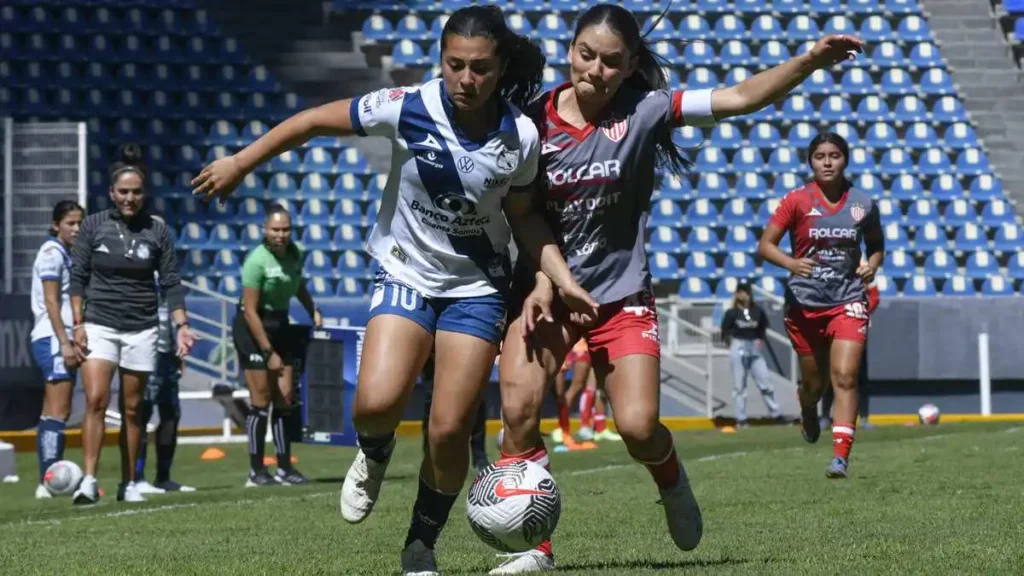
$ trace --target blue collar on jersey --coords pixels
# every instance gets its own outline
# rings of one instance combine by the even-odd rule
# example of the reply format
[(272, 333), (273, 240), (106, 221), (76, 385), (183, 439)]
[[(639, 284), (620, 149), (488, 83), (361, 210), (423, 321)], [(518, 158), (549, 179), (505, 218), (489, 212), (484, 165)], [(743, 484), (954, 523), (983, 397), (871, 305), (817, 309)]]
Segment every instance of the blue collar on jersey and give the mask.
[(60, 252), (63, 258), (66, 268), (71, 269), (71, 258), (66, 248), (60, 241), (52, 237), (47, 239), (44, 243), (44, 245), (48, 243), (53, 243), (57, 248)]
[(458, 126), (455, 117), (454, 103), (444, 86), (443, 82), (438, 82), (438, 89), (441, 94), (441, 101), (451, 127), (461, 146), (468, 151), (473, 151), (480, 148), (503, 132), (516, 133), (515, 118), (511, 108), (506, 100), (499, 96), (495, 96), (498, 100), (500, 120), (499, 127), (485, 136), (481, 141), (472, 140), (465, 135)]

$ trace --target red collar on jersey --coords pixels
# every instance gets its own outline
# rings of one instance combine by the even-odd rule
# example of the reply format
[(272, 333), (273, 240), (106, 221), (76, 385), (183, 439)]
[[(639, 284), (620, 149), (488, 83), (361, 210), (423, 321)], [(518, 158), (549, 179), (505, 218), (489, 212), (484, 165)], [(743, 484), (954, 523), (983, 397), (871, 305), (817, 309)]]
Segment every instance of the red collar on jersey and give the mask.
[[(572, 125), (565, 121), (559, 114), (556, 106), (559, 94), (564, 90), (572, 86), (571, 82), (567, 82), (549, 91), (548, 98), (545, 107), (547, 118), (561, 131), (566, 133), (572, 137), (577, 141), (583, 141), (593, 133), (596, 128), (594, 121), (589, 122), (581, 128)], [(616, 97), (614, 97), (605, 108), (601, 110), (595, 119), (598, 123), (608, 116)]]
[(842, 210), (846, 203), (852, 186), (851, 187), (847, 181), (847, 186), (838, 202), (834, 204), (827, 198), (821, 189), (816, 180), (812, 180), (808, 186), (818, 198), (822, 207), (834, 214)]

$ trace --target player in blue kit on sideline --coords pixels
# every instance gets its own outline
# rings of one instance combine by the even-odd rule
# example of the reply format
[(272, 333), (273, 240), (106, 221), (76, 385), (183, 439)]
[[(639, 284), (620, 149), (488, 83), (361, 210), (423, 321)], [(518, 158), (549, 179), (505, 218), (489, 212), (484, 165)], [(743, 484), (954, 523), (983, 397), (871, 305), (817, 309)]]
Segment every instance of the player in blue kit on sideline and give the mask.
[(367, 239), (367, 252), (381, 264), (372, 297), (353, 409), (360, 448), (341, 489), (340, 514), (350, 523), (363, 522), (376, 504), (395, 443), (395, 432), (416, 380), (433, 348), (436, 362), (428, 448), (421, 467), (418, 494), (401, 558), (403, 574), (437, 574), (434, 546), (467, 476), (469, 461), (466, 446), (486, 377), (491, 370), (506, 328), (506, 294), (512, 270), (508, 245), (514, 232), (521, 248), (520, 259), (530, 257), (563, 293), (571, 308), (585, 314), (596, 314), (595, 303), (573, 278), (542, 215), (531, 210), (531, 187), (536, 175), (540, 146), (533, 122), (520, 111), (540, 90), (545, 60), (540, 48), (509, 30), (499, 7), (472, 6), (453, 12), (441, 35), (441, 77), (417, 87), (385, 89), (354, 99), (334, 102), (296, 114), (238, 153), (207, 166), (193, 182), (196, 195), (225, 197), (249, 171), (276, 155), (318, 135), (385, 137), (392, 142), (391, 168), (378, 217)]
[[(862, 42), (850, 36), (826, 35), (807, 52), (731, 87), (716, 89), (670, 90), (665, 73), (668, 66), (647, 44), (632, 13), (617, 4), (598, 4), (580, 15), (569, 50), (570, 81), (548, 93), (529, 109), (542, 140), (536, 203), (542, 207), (576, 281), (601, 305), (597, 322), (585, 327), (573, 322), (547, 279), (528, 266), (518, 266), (516, 277), (520, 298), (512, 301), (512, 325), (503, 344), (500, 372), (504, 428), (502, 456), (527, 458), (543, 464), (549, 461), (539, 428), (540, 407), (548, 381), (557, 372), (573, 343), (585, 337), (598, 378), (604, 379), (617, 430), (633, 458), (647, 467), (660, 493), (671, 538), (681, 550), (693, 550), (702, 539), (702, 516), (683, 466), (677, 458), (671, 433), (659, 420), (660, 346), (658, 323), (645, 244), (645, 234), (658, 164), (681, 174), (689, 163), (673, 143), (671, 132), (682, 125), (713, 126), (718, 120), (755, 112), (780, 99), (818, 69), (830, 67), (861, 52)], [(510, 574), (555, 569), (550, 541), (536, 549), (508, 559), (491, 574)], [(536, 323), (539, 315), (550, 321)]]

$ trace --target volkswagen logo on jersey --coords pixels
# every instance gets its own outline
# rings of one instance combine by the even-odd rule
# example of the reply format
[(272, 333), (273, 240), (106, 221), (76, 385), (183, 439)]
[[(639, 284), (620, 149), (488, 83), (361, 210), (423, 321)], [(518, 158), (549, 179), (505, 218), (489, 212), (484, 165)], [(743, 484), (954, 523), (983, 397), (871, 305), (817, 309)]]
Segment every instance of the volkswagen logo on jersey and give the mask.
[(859, 204), (853, 204), (850, 209), (850, 214), (853, 219), (855, 223), (860, 221), (866, 216), (866, 212), (864, 207), (858, 203)]
[(459, 158), (457, 162), (457, 166), (460, 171), (464, 173), (469, 173), (473, 171), (475, 167), (475, 163), (469, 156), (464, 156)]
[(601, 130), (607, 138), (616, 143), (621, 141), (626, 135), (628, 127), (627, 120), (608, 119), (601, 123)]
[(433, 201), (434, 205), (439, 209), (444, 211), (462, 216), (474, 215), (477, 211), (476, 204), (466, 197), (450, 193), (437, 196)]
[(498, 169), (506, 173), (511, 173), (517, 168), (520, 160), (518, 150), (506, 149), (499, 153), (496, 162)]

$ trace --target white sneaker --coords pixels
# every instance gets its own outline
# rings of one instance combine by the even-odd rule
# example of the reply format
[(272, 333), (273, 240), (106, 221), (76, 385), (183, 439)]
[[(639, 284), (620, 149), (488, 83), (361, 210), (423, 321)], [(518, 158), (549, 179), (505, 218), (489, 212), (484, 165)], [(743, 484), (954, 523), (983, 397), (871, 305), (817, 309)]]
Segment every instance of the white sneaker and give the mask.
[(681, 550), (688, 551), (695, 549), (702, 539), (703, 528), (701, 511), (693, 493), (683, 465), (679, 463), (679, 482), (672, 488), (665, 490), (659, 490), (664, 508), (670, 534), (674, 542)]
[(434, 550), (428, 548), (419, 540), (415, 540), (401, 553), (402, 576), (439, 576), (439, 572), (436, 565)]
[(87, 474), (82, 480), (78, 488), (73, 495), (73, 503), (77, 505), (89, 505), (96, 504), (100, 498), (98, 491), (96, 478)]
[(163, 494), (167, 491), (152, 485), (147, 481), (143, 480), (134, 483), (135, 486), (139, 494)]
[(489, 575), (493, 576), (512, 575), (517, 574), (555, 570), (554, 558), (536, 549), (525, 552), (510, 554), (504, 554), (499, 556), (507, 558), (500, 566), (490, 571)]
[(146, 498), (140, 493), (137, 483), (133, 482), (130, 482), (126, 485), (119, 486), (119, 489), (117, 499), (119, 501), (131, 503), (138, 503), (145, 502)]
[(576, 439), (580, 441), (594, 441), (594, 433), (593, 428), (589, 427), (581, 427), (578, 431), (576, 435)]
[(51, 499), (53, 496), (43, 484), (39, 484), (35, 492), (35, 499)]
[(394, 451), (396, 441), (393, 437), (389, 445), (389, 456), (383, 463), (379, 463), (367, 457), (362, 450), (358, 452), (354, 461), (346, 474), (340, 497), (340, 512), (344, 519), (351, 523), (358, 523), (364, 520), (371, 512), (378, 498), (386, 470)]

